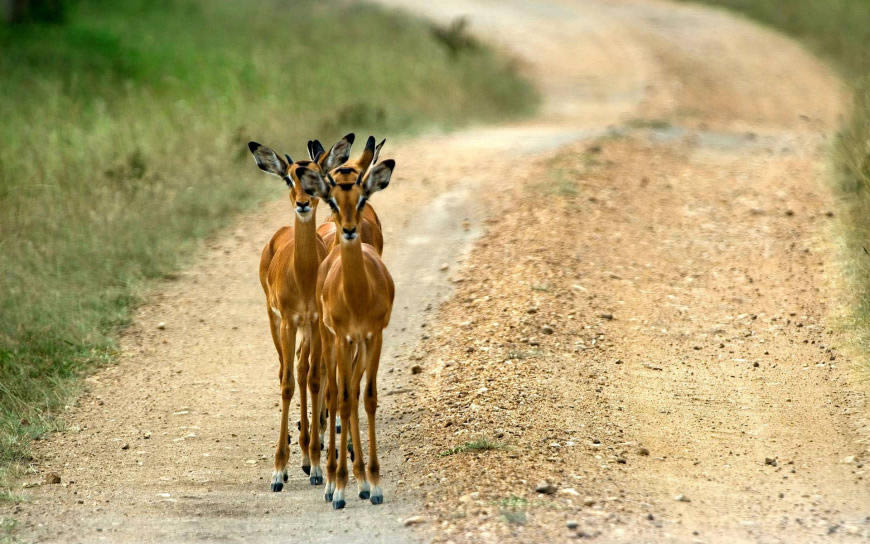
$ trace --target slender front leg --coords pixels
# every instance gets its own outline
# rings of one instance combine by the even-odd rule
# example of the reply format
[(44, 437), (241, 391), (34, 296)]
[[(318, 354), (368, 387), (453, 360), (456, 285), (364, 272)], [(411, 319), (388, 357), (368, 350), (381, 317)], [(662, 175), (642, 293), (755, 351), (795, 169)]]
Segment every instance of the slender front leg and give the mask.
[(282, 403), (280, 428), (278, 442), (276, 449), (274, 470), (272, 479), (271, 490), (277, 493), (283, 489), (283, 484), (287, 479), (287, 464), (289, 456), (288, 431), (289, 406), (294, 392), (293, 369), (292, 363), (295, 350), (296, 328), (289, 319), (282, 319), (280, 330), (280, 338), (283, 356), (281, 383), (281, 395)]
[[(347, 341), (338, 337), (335, 346), (337, 387), (339, 410), (343, 421), (348, 421), (350, 417), (351, 405), (349, 384), (350, 372), (350, 347)], [(345, 507), (345, 489), (348, 477), (347, 462), (347, 444), (348, 432), (347, 425), (343, 425), (340, 436), (339, 463), (336, 478), (336, 488), (333, 500), (333, 509), (341, 509)]]
[(377, 375), (382, 342), (382, 333), (378, 333), (373, 338), (369, 353), (369, 360), (366, 366), (366, 382), (364, 401), (368, 421), (369, 453), (368, 477), (371, 484), (371, 504), (383, 504), (383, 493), (380, 483), (379, 465), (376, 448), (376, 436), (375, 415), (377, 407)]
[(337, 475), (336, 425), (337, 403), (337, 389), (335, 359), (335, 345), (336, 341), (325, 327), (321, 327), (324, 350), (324, 358), (327, 386), (326, 399), (328, 407), (329, 427), (329, 436), (327, 454), (327, 475), (324, 498), (328, 502), (332, 502), (336, 485)]
[(359, 380), (354, 378), (350, 386), (350, 425), (353, 444), (353, 448), (355, 455), (353, 458), (353, 472), (358, 484), (358, 495), (360, 499), (369, 499), (370, 495), (370, 487), (367, 481), (359, 429), (359, 415), (358, 411), (359, 403)]
[(310, 365), (309, 357), (310, 353), (311, 335), (311, 325), (306, 322), (303, 326), (303, 337), (299, 357), (297, 364), (297, 377), (300, 393), (300, 405), (299, 444), (302, 455), (302, 470), (306, 475), (310, 475), (310, 470), (311, 466), (309, 454), (309, 448), (310, 442), (307, 399), (308, 389), (308, 380)]
[(320, 427), (321, 421), (321, 370), (322, 366), (321, 355), (321, 344), (319, 330), (316, 323), (310, 328), (311, 332), (310, 344), (311, 350), (311, 357), (309, 365), (308, 384), (311, 394), (311, 418), (310, 441), (308, 454), (311, 460), (311, 469), (309, 481), (311, 485), (321, 485), (323, 481), (323, 472), (320, 466), (321, 448), (321, 431)]

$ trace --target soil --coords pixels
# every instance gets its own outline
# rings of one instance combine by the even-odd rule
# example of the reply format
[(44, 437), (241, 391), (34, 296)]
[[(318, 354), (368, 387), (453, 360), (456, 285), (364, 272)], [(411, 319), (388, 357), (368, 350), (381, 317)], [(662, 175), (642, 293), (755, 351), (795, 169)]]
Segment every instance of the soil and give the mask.
[[(22, 480), (24, 501), (2, 507), (16, 522), (17, 539), (42, 542), (274, 542), (517, 542), (592, 539), (603, 542), (855, 542), (870, 538), (870, 493), (864, 466), (870, 456), (866, 396), (834, 320), (842, 305), (832, 245), (835, 204), (825, 184), (826, 155), (846, 98), (840, 83), (825, 66), (791, 41), (718, 10), (656, 1), (418, 2), (389, 0), (442, 22), (466, 14), (473, 30), (515, 56), (543, 94), (541, 113), (530, 121), (388, 143), (381, 155), (398, 165), (389, 189), (372, 199), (385, 227), (385, 258), (398, 287), (395, 310), (386, 337), (380, 372), (379, 448), (387, 501), (382, 507), (355, 500), (335, 513), (297, 467), (281, 494), (269, 492), (272, 453), (279, 426), (277, 365), (256, 273), (260, 248), (293, 213), (284, 197), (252, 213), (206, 244), (189, 268), (154, 291), (123, 336), (118, 363), (86, 379), (86, 391), (65, 413), (68, 429), (37, 442), (32, 472)], [(300, 460), (294, 436), (290, 467)]]

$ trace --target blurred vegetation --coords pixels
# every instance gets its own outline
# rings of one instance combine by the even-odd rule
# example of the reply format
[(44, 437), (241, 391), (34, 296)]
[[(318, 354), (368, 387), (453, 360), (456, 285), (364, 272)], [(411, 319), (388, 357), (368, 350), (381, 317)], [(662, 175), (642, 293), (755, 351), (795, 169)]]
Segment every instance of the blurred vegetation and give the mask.
[(65, 24), (32, 23), (0, 26), (0, 294), (0, 473), (14, 461), (26, 461), (28, 440), (52, 428), (54, 415), (70, 395), (81, 372), (114, 356), (114, 338), (149, 280), (162, 278), (183, 263), (198, 239), (224, 224), (233, 213), (283, 192), (282, 183), (272, 183), (256, 173), (244, 144), (252, 138), (305, 159), (305, 141), (315, 137), (329, 143), (345, 133), (388, 135), (522, 115), (533, 109), (536, 96), (509, 61), (480, 46), (455, 52), (435, 36), (435, 28), (420, 20), (360, 3), (268, 0), (250, 3), (215, 0), (80, 0), (66, 4)]
[(864, 353), (870, 353), (870, 250), (870, 0), (792, 0), (785, 2), (778, 0), (696, 0), (704, 3), (727, 7), (790, 34), (803, 42), (815, 52), (833, 64), (853, 90), (853, 106), (849, 116), (838, 134), (834, 151), (835, 181), (841, 201), (841, 216), (845, 269), (854, 298), (853, 326)]

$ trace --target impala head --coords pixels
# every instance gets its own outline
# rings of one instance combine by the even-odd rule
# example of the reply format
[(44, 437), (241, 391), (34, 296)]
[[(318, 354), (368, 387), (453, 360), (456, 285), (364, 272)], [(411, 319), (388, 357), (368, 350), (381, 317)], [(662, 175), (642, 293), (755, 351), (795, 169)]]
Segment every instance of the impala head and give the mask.
[(388, 186), (395, 164), (395, 160), (389, 159), (371, 166), (375, 157), (374, 139), (370, 137), (370, 142), (359, 161), (333, 169), (324, 179), (309, 178), (302, 180), (304, 191), (312, 193), (327, 203), (333, 211), (342, 242), (351, 242), (357, 239), (361, 211), (372, 194)]
[(294, 162), (290, 156), (286, 154), (282, 157), (270, 148), (253, 141), (248, 143), (248, 147), (260, 169), (283, 179), (290, 190), (290, 199), (294, 203), (297, 215), (302, 221), (308, 221), (314, 218), (318, 201), (316, 194), (303, 188), (306, 183), (310, 185), (320, 183), (325, 183), (324, 177), (329, 168), (339, 165), (347, 161), (354, 138), (354, 134), (348, 134), (333, 146), (328, 153), (322, 150), (318, 160)]

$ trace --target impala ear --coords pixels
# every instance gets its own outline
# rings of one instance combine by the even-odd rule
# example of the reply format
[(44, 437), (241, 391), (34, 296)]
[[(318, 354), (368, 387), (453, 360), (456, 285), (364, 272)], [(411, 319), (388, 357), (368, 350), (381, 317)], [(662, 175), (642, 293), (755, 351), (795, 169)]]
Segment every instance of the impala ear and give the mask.
[(315, 162), (318, 162), (318, 160), (325, 152), (325, 151), (322, 145), (319, 141), (315, 139), (308, 142), (308, 150), (310, 159)]
[(329, 195), (330, 187), (323, 178), (319, 171), (302, 166), (298, 166), (294, 172), (304, 192), (310, 196), (315, 196), (325, 200)]
[(256, 142), (252, 141), (248, 143), (248, 147), (253, 156), (258, 167), (265, 172), (284, 178), (286, 177), (289, 165), (293, 162), (289, 155), (285, 155), (287, 161), (278, 156), (273, 150)]
[[(351, 148), (355, 138), (355, 134), (351, 133), (345, 136), (335, 144), (332, 147), (328, 153), (322, 154), (317, 161), (323, 171), (328, 172), (346, 162), (350, 156)], [(317, 142), (318, 147), (322, 150), (322, 146)]]
[(395, 166), (395, 161), (392, 159), (387, 159), (373, 167), (368, 173), (362, 183), (364, 195), (368, 197), (375, 192), (385, 189), (388, 185)]
[(375, 148), (371, 163), (371, 167), (377, 163), (380, 151), (385, 143), (386, 139), (383, 139)]
[(364, 150), (357, 162), (358, 167), (360, 172), (366, 172), (373, 162), (375, 150), (376, 149), (374, 136), (368, 136)]

